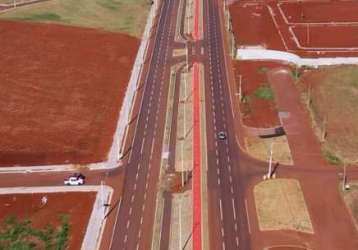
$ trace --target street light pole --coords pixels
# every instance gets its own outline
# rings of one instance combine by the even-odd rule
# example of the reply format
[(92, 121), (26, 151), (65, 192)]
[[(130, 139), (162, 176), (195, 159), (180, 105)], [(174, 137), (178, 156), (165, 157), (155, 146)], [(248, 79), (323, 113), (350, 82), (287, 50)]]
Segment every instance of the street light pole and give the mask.
[(343, 191), (346, 190), (346, 184), (347, 180), (346, 171), (346, 164), (344, 160), (343, 162), (343, 176), (342, 189)]
[(271, 143), (270, 146), (270, 151), (269, 166), (267, 176), (268, 179), (270, 179), (272, 174), (272, 166), (273, 150), (273, 143)]

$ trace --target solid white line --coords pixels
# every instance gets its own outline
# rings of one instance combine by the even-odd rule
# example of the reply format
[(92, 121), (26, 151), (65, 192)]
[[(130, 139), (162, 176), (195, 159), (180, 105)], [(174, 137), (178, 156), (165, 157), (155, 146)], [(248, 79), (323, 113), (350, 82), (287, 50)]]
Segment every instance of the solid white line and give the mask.
[(233, 198), (232, 199), (232, 206), (234, 218), (235, 221), (237, 219), (236, 215), (235, 202)]
[(141, 152), (140, 150), (141, 154), (143, 154), (143, 151), (145, 142), (145, 138), (143, 138), (141, 148)]
[(245, 206), (247, 219), (248, 225), (249, 234), (251, 234), (251, 228), (250, 223), (249, 216), (248, 212), (247, 199), (245, 199)]

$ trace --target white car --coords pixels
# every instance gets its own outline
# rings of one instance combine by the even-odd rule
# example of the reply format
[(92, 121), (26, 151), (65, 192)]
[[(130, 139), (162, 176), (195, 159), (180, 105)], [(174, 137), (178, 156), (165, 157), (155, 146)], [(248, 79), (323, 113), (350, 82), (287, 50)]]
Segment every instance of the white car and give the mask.
[(218, 134), (218, 138), (221, 140), (225, 140), (226, 138), (226, 133), (224, 131), (220, 131)]
[(85, 179), (83, 175), (73, 175), (69, 177), (64, 180), (64, 184), (67, 185), (72, 185), (70, 186), (77, 185), (83, 185), (85, 181), (84, 179)]

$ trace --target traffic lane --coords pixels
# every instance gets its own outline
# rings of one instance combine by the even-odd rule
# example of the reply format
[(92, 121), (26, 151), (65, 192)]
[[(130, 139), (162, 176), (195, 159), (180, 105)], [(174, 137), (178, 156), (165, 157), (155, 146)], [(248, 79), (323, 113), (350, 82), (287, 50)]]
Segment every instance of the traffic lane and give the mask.
[[(115, 233), (115, 237), (112, 245), (114, 249), (123, 248), (128, 243), (129, 248), (136, 247), (138, 240), (134, 237), (141, 237), (136, 233), (139, 232), (137, 227), (143, 223), (143, 217), (141, 216), (145, 207), (146, 193), (142, 191), (148, 190), (148, 171), (151, 166), (145, 158), (141, 158), (142, 153), (151, 154), (144, 145), (143, 140), (144, 131), (149, 128), (147, 143), (150, 143), (155, 137), (154, 131), (156, 126), (153, 122), (154, 117), (150, 117), (150, 113), (160, 109), (156, 107), (160, 100), (156, 99), (155, 104), (151, 105), (151, 103), (157, 96), (152, 94), (159, 92), (158, 90), (154, 91), (154, 86), (158, 85), (162, 86), (161, 82), (156, 79), (155, 77), (158, 71), (158, 67), (163, 66), (160, 60), (163, 56), (164, 52), (162, 48), (164, 39), (164, 32), (160, 32), (157, 40), (152, 63), (155, 66), (150, 68), (154, 71), (148, 72), (149, 79), (146, 84), (146, 93), (150, 83), (152, 85), (150, 95), (145, 95), (142, 107), (149, 107), (147, 115), (144, 119), (143, 114), (144, 109), (141, 109), (141, 113), (139, 115), (138, 125), (142, 124), (135, 135), (130, 161), (128, 168), (128, 172), (126, 180), (126, 189), (120, 214), (119, 215), (118, 221), (125, 223), (125, 228), (119, 226), (119, 231)], [(163, 11), (161, 16), (166, 16), (160, 20), (158, 30), (163, 29), (170, 15), (167, 13), (170, 8), (170, 0), (164, 3)], [(136, 216), (132, 217), (133, 209), (136, 209)], [(135, 204), (131, 204), (135, 199)], [(159, 72), (163, 73), (161, 69)], [(142, 129), (144, 125), (145, 130)], [(141, 196), (138, 198), (135, 196)]]

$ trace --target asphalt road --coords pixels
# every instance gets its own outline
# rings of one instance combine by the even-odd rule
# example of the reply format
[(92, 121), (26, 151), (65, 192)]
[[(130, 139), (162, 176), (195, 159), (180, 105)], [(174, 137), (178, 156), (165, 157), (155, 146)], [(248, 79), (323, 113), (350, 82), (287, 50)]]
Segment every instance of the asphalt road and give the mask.
[[(241, 177), (239, 169), (243, 162), (240, 158), (239, 149), (235, 140), (235, 135), (233, 119), (231, 110), (228, 85), (226, 73), (222, 35), (219, 14), (220, 7), (218, 5), (216, 0), (204, 0), (204, 28), (205, 42), (207, 61), (205, 73), (206, 79), (206, 100), (207, 120), (208, 164), (208, 199), (209, 207), (210, 243), (211, 249), (250, 249), (250, 244), (244, 198), (244, 181)], [(228, 138), (224, 140), (217, 139), (217, 135), (220, 131), (224, 131)]]
[(170, 68), (169, 60), (171, 56), (174, 38), (175, 26), (175, 14), (176, 10), (173, 7), (176, 0), (168, 0), (163, 2), (156, 27), (155, 40), (154, 46), (149, 63), (149, 68), (145, 75), (144, 87), (138, 91), (144, 91), (139, 112), (136, 121), (134, 137), (131, 149), (129, 153), (129, 159), (126, 168), (123, 196), (117, 212), (115, 227), (110, 245), (110, 249), (150, 249), (152, 237), (152, 229), (155, 210), (155, 204), (156, 192), (158, 188), (158, 180), (160, 165), (166, 106)]

